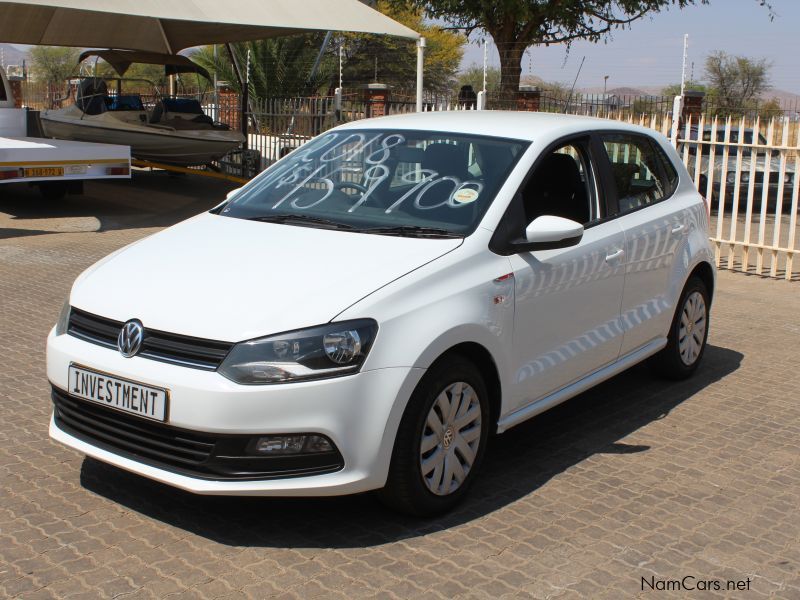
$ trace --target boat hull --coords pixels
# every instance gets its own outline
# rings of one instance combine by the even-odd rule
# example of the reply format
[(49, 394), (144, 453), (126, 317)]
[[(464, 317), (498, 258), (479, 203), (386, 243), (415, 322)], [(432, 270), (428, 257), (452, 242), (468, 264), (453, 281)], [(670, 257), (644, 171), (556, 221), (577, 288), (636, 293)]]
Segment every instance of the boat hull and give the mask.
[[(43, 113), (40, 120), (46, 137), (79, 141), (125, 145), (131, 147), (131, 155), (137, 159), (182, 166), (203, 165), (217, 160), (241, 144), (244, 137), (235, 132), (215, 130), (205, 131), (173, 131), (165, 129), (139, 127), (116, 127), (93, 123), (87, 119), (75, 121), (53, 118)], [(229, 134), (226, 139), (223, 134)]]

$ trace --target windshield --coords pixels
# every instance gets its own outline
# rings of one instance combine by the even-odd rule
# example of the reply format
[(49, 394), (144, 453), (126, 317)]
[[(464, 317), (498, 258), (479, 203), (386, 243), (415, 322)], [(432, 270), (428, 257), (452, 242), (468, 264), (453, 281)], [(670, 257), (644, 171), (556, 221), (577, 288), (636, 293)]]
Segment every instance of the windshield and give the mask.
[(215, 212), (226, 216), (316, 227), (340, 228), (359, 232), (395, 235), (460, 236), (469, 234), (474, 230), (506, 178), (529, 143), (513, 140), (427, 131), (348, 130), (324, 134), (309, 142), (274, 165)]

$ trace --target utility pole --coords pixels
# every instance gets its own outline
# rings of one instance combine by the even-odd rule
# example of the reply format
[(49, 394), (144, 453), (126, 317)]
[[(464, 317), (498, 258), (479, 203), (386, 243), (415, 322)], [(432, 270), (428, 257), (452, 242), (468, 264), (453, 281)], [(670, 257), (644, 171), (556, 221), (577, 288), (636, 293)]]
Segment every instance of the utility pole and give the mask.
[(680, 124), (683, 110), (686, 79), (686, 73), (688, 49), (688, 34), (684, 34), (682, 71), (680, 95), (674, 98), (672, 114), (672, 124), (670, 134), (670, 140), (674, 147), (677, 147)]
[(687, 66), (688, 45), (688, 41), (689, 35), (685, 33), (684, 37), (683, 56), (682, 68), (681, 81), (681, 96), (683, 97), (685, 93), (686, 74)]
[(486, 37), (483, 40), (483, 81), (482, 90), (485, 94), (487, 90), (487, 81), (488, 59), (488, 47)]
[(343, 44), (339, 46), (339, 53), (338, 51), (339, 59), (339, 86), (340, 90), (343, 86)]

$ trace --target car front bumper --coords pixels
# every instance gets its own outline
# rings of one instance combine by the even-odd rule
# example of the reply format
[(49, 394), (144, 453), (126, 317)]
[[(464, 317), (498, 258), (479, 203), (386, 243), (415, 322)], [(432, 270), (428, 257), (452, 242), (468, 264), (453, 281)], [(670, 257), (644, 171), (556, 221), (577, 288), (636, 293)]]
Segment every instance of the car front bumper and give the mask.
[[(125, 358), (115, 351), (66, 335), (55, 336), (52, 330), (47, 340), (47, 376), (56, 391), (69, 389), (68, 370), (70, 364), (79, 364), (87, 368), (169, 390), (169, 415), (166, 427), (223, 436), (311, 433), (328, 436), (340, 453), (343, 465), (338, 471), (320, 474), (254, 479), (232, 479), (195, 474), (121, 451), (80, 435), (51, 418), (50, 434), (53, 439), (97, 459), (144, 476), (194, 493), (226, 495), (336, 495), (361, 492), (382, 487), (386, 480), (396, 431), (406, 403), (424, 370), (407, 367), (379, 369), (333, 379), (262, 386), (237, 385), (217, 373), (162, 363), (141, 357)], [(107, 419), (120, 414), (112, 409), (102, 408)], [(122, 412), (120, 418), (139, 419)]]

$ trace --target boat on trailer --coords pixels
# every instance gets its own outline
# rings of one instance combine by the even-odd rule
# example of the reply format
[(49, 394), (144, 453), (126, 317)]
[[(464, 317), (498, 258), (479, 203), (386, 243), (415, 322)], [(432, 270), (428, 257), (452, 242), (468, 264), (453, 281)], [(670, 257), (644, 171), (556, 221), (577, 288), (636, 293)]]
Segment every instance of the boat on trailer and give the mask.
[[(193, 73), (210, 83), (211, 79), (207, 71), (185, 56), (122, 50), (88, 50), (81, 54), (79, 64), (91, 57), (95, 57), (95, 66), (93, 75), (80, 78), (73, 105), (45, 111), (40, 116), (43, 130), (46, 136), (57, 139), (129, 145), (132, 156), (138, 159), (174, 165), (188, 166), (209, 164), (240, 146), (245, 140), (244, 136), (223, 123), (216, 122), (202, 110), (201, 97), (181, 98), (162, 94), (156, 85), (146, 80), (123, 78), (132, 63), (164, 65), (166, 76), (178, 76)], [(140, 92), (128, 93), (124, 88), (134, 82), (151, 86), (154, 92), (151, 99), (145, 99)], [(119, 76), (115, 77), (97, 76), (97, 59), (106, 61)]]

